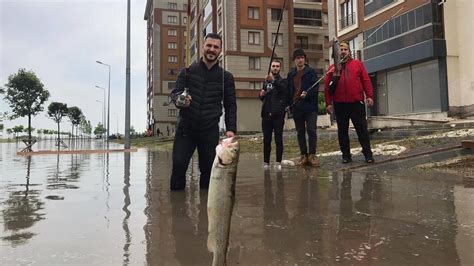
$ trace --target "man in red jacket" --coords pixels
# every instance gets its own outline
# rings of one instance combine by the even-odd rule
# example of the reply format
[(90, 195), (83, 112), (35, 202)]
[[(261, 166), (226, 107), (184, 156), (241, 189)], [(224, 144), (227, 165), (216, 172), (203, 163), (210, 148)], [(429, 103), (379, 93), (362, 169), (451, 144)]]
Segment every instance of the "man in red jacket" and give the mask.
[(341, 64), (339, 68), (340, 72), (340, 76), (334, 75), (335, 67), (331, 65), (325, 79), (325, 99), (328, 113), (335, 112), (338, 129), (338, 138), (341, 152), (342, 152), (343, 163), (348, 163), (352, 161), (350, 150), (350, 143), (348, 131), (349, 129), (349, 119), (351, 120), (355, 128), (358, 138), (360, 144), (367, 163), (373, 163), (374, 161), (371, 149), (366, 117), (365, 104), (369, 106), (373, 106), (373, 89), (367, 72), (362, 62), (351, 58), (351, 52), (348, 42), (344, 41), (340, 43)]

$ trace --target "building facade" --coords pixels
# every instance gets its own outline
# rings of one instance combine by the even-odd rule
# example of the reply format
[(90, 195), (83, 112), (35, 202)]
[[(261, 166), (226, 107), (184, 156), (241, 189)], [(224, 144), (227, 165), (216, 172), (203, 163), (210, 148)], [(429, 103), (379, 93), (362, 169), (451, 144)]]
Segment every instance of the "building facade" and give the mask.
[[(282, 61), (282, 73), (284, 77), (293, 66), (292, 55), (294, 48), (304, 48), (307, 54), (309, 63), (321, 76), (329, 63), (328, 55), (324, 51), (324, 47), (328, 40), (327, 0), (297, 1), (286, 0), (285, 6), (282, 12), (284, 0), (250, 0), (235, 1), (213, 0), (188, 0), (189, 11), (187, 52), (189, 63), (199, 60), (202, 55), (203, 38), (207, 34), (212, 32), (220, 34), (223, 38), (223, 49), (220, 59), (220, 64), (234, 75), (236, 87), (238, 112), (238, 131), (261, 131), (260, 109), (262, 105), (257, 95), (263, 84), (264, 77), (268, 74), (274, 41), (276, 45), (274, 57)], [(166, 101), (169, 90), (162, 90), (160, 94), (154, 96), (154, 108), (148, 115), (154, 114), (156, 127), (175, 126), (167, 123), (176, 123), (176, 118), (167, 117), (167, 114), (178, 114), (173, 104), (164, 106), (162, 102)], [(175, 76), (167, 80), (162, 78), (164, 86), (174, 86)], [(162, 46), (164, 42), (156, 42), (148, 49), (154, 49), (158, 44)], [(278, 31), (279, 18), (283, 11), (283, 18)], [(185, 30), (187, 25), (182, 25), (180, 29)], [(156, 72), (156, 67), (149, 67)], [(154, 64), (159, 64), (155, 58)], [(185, 67), (177, 64), (176, 67)]]
[[(460, 38), (467, 41), (468, 37), (453, 36), (452, 30), (446, 31), (447, 20), (451, 28), (468, 23), (472, 24), (471, 20), (460, 20), (458, 16), (454, 16), (456, 12), (463, 14), (467, 12), (461, 6), (461, 2), (472, 7), (472, 2), (466, 1), (451, 1), (453, 15), (448, 18), (445, 14), (446, 1), (428, 0), (332, 0), (330, 5), (333, 29), (329, 29), (341, 40), (349, 41), (355, 57), (363, 61), (371, 78), (375, 91), (375, 105), (370, 111), (373, 118), (378, 116), (429, 119), (446, 119), (453, 102), (458, 102), (454, 105), (472, 105), (472, 102), (466, 103), (455, 95), (459, 95), (461, 87), (472, 92), (472, 87), (467, 80), (467, 73), (459, 70), (451, 70), (448, 66), (466, 63), (466, 59), (461, 58), (456, 44)], [(458, 89), (450, 85), (456, 80), (462, 80), (464, 76), (464, 84), (458, 83)]]
[(454, 1), (444, 1), (444, 20), (445, 36), (447, 44), (447, 58), (449, 101), (449, 114), (453, 116), (464, 117), (470, 117), (474, 116), (474, 53), (472, 53), (470, 47), (474, 42), (474, 34), (472, 30), (474, 27), (474, 21), (471, 16), (474, 9), (474, 1), (466, 0), (458, 0)]
[(174, 108), (169, 108), (169, 94), (174, 87), (178, 72), (182, 68), (186, 65), (186, 56), (187, 20), (188, 0), (172, 0), (168, 1), (148, 0), (147, 3), (144, 18), (147, 22), (147, 122), (148, 128), (153, 134), (157, 134), (158, 130), (165, 136), (171, 136), (174, 132), (178, 111)]

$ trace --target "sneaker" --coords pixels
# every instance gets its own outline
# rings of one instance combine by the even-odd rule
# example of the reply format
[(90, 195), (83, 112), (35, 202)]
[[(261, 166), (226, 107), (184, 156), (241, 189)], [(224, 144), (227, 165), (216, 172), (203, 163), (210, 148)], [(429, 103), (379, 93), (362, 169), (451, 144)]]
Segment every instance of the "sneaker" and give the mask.
[(316, 157), (315, 154), (310, 154), (308, 159), (308, 163), (313, 167), (319, 167), (319, 162)]
[(344, 163), (344, 164), (352, 162), (352, 159), (347, 157), (346, 157), (342, 159), (342, 163)]
[(307, 156), (308, 155), (303, 154), (297, 162), (297, 165), (302, 166), (306, 165), (308, 161)]
[(267, 162), (263, 163), (263, 169), (265, 170), (269, 170), (270, 166), (269, 163), (265, 163)]
[(280, 162), (276, 162), (274, 166), (275, 170), (280, 171), (282, 170), (282, 167)]
[(374, 163), (374, 159), (373, 156), (369, 156), (365, 157), (366, 164), (367, 163)]

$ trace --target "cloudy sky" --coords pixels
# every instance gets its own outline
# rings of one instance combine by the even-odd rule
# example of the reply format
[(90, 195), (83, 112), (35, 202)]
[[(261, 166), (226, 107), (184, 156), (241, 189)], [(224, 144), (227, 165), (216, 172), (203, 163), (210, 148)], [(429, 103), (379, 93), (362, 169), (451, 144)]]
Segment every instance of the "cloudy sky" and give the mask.
[[(126, 0), (0, 0), (0, 86), (4, 87), (9, 75), (17, 72), (20, 67), (34, 71), (51, 94), (50, 99), (45, 105), (45, 111), (50, 102), (56, 101), (79, 107), (93, 126), (102, 121), (102, 103), (96, 101), (104, 101), (104, 91), (94, 86), (108, 87), (108, 67), (97, 64), (95, 60), (111, 65), (110, 132), (124, 132), (126, 47)], [(137, 131), (145, 131), (146, 127), (146, 22), (143, 18), (146, 0), (131, 0), (131, 123)], [(32, 127), (54, 129), (56, 124), (43, 111), (33, 119)], [(5, 129), (18, 125), (27, 125), (26, 117), (11, 121), (4, 121)], [(0, 112), (8, 111), (9, 107), (0, 95)], [(66, 120), (61, 126), (68, 130), (71, 126)]]

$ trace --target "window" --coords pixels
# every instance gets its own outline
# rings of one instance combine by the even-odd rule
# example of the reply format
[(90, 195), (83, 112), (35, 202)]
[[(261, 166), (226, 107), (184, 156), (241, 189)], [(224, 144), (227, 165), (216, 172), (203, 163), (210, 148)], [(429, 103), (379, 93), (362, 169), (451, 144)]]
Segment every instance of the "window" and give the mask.
[[(279, 33), (278, 36), (276, 44), (278, 46), (282, 46), (283, 44), (283, 34)], [(271, 43), (272, 45), (272, 47), (275, 42), (276, 34), (274, 33), (272, 33), (272, 43)]]
[(168, 90), (173, 90), (175, 88), (176, 84), (176, 82), (169, 82), (168, 85)]
[(248, 7), (248, 18), (251, 19), (258, 20), (259, 18), (259, 7)]
[(168, 49), (177, 49), (177, 43), (173, 42), (169, 42), (168, 45)]
[(188, 5), (187, 4), (183, 4), (183, 10), (186, 11), (187, 11), (188, 7)]
[(309, 45), (308, 38), (307, 36), (296, 36), (296, 39), (295, 48), (308, 49)]
[(175, 23), (173, 24), (177, 23), (177, 16), (168, 16), (167, 18), (167, 22), (170, 23)]
[(169, 55), (171, 56), (168, 56), (168, 62), (171, 63), (177, 63), (178, 61), (178, 57), (173, 55)]
[(322, 12), (319, 10), (315, 10), (305, 9), (295, 8), (294, 11), (294, 24), (312, 26), (322, 26)]
[(259, 70), (260, 68), (260, 57), (249, 57), (249, 69), (254, 70)]
[(183, 24), (187, 24), (187, 17), (183, 17)]
[(250, 44), (259, 45), (260, 43), (260, 32), (251, 32), (251, 30), (248, 34), (248, 43)]
[(168, 2), (168, 9), (175, 10), (177, 10), (177, 3), (174, 3)]
[(168, 117), (177, 117), (178, 111), (177, 113), (177, 109), (168, 109)]
[(177, 30), (175, 29), (168, 29), (168, 36), (177, 36)]
[(342, 29), (352, 25), (355, 24), (355, 19), (356, 19), (355, 15), (354, 6), (353, 0), (348, 0), (346, 1), (340, 5), (340, 18), (341, 16), (340, 23), (340, 28)]
[(272, 8), (271, 11), (271, 20), (274, 21), (279, 21), (282, 11), (281, 9), (276, 9)]
[(249, 88), (255, 90), (260, 90), (262, 87), (262, 82), (250, 82), (250, 84)]
[(176, 69), (168, 69), (168, 75), (170, 75), (174, 76), (178, 74), (178, 70)]

